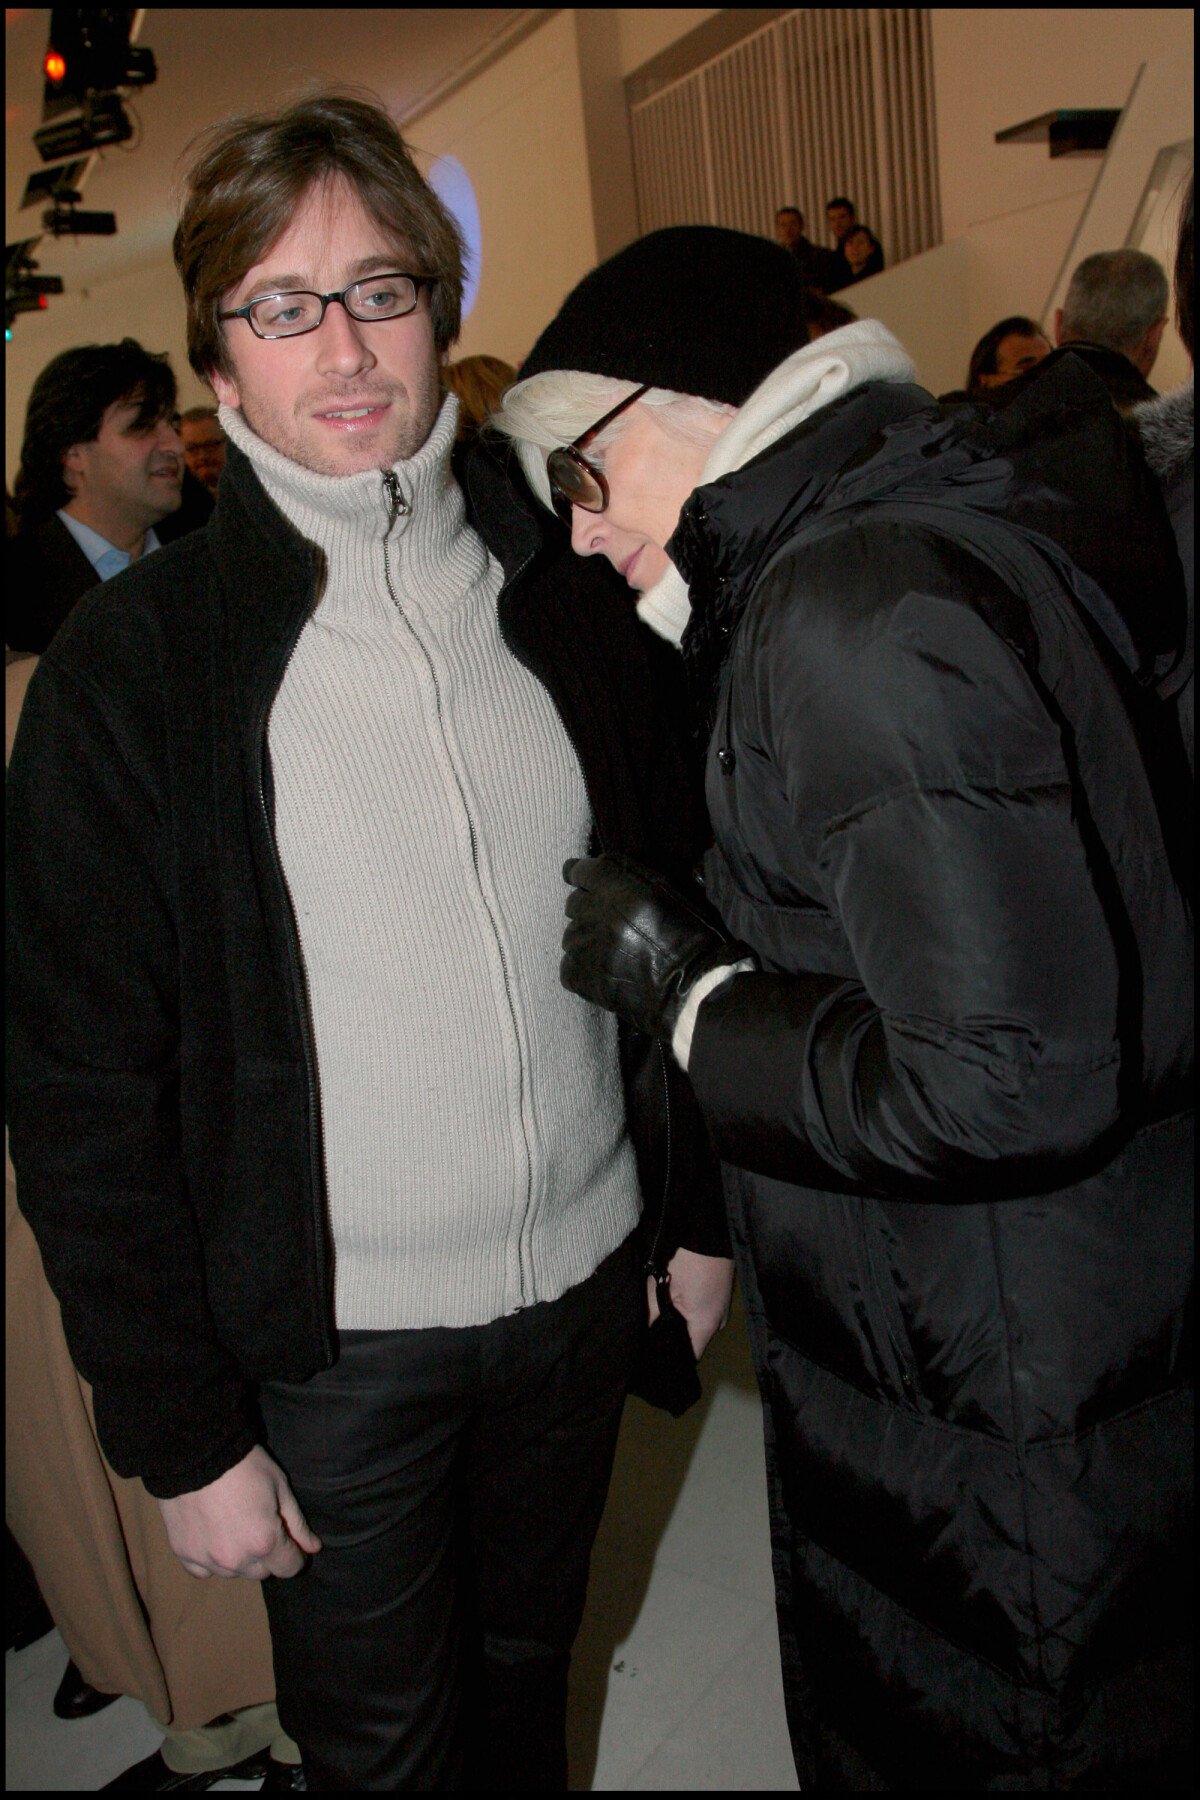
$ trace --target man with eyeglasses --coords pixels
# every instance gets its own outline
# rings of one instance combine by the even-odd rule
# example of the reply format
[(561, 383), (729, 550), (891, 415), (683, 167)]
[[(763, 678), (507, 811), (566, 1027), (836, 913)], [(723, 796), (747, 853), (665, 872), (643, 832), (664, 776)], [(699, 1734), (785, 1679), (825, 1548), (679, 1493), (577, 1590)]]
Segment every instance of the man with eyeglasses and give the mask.
[(687, 1373), (727, 1309), (731, 1272), (716, 1168), (687, 1084), (654, 1044), (564, 991), (558, 979), (562, 859), (602, 845), (687, 872), (703, 841), (703, 816), (670, 720), (674, 690), (611, 574), (577, 575), (564, 534), (522, 497), (499, 451), (452, 463), (457, 405), (438, 377), (458, 325), (463, 263), (457, 231), (383, 112), (360, 101), (318, 96), (282, 114), (214, 127), (194, 164), (176, 240), (193, 368), (215, 388), (228, 449), (212, 522), (83, 606), (32, 680), (10, 775), (10, 1124), (20, 1188), (110, 1460), (158, 1496), (172, 1547), (193, 1575), (263, 1580), (282, 1716), (316, 1788), (564, 1790), (567, 1673), (626, 1388), (647, 1347), (647, 1268), (683, 1317)]
[(184, 412), (179, 420), (179, 433), (183, 442), (185, 459), (190, 472), (205, 488), (210, 495), (215, 498), (221, 473), (224, 467), (226, 442), (215, 407), (195, 406)]

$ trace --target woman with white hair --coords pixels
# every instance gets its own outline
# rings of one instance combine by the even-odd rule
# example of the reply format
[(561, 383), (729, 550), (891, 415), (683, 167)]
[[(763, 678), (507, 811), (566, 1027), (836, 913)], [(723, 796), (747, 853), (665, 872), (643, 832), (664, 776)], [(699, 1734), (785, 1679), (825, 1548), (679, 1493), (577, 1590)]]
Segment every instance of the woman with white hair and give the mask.
[(785, 1693), (801, 1787), (1017, 1790), (1178, 1784), (1190, 1696), (1183, 1566), (1189, 1458), (1185, 1353), (1191, 1170), (1190, 908), (1181, 889), (1183, 816), (1159, 782), (1153, 681), (1180, 648), (1184, 608), (1178, 559), (1160, 507), (1098, 380), (1068, 351), (1050, 357), (1005, 410), (935, 404), (884, 327), (861, 320), (807, 345), (786, 253), (764, 241), (710, 228), (673, 228), (635, 243), (584, 278), (538, 341), (497, 415), (541, 501), (561, 514), (579, 556), (606, 556), (634, 590), (642, 620), (682, 648), (707, 749), (707, 795), (715, 843), (691, 895), (619, 854), (570, 862), (563, 984), (668, 1044), (688, 1074), (722, 1159), (730, 1224), (762, 1392)]

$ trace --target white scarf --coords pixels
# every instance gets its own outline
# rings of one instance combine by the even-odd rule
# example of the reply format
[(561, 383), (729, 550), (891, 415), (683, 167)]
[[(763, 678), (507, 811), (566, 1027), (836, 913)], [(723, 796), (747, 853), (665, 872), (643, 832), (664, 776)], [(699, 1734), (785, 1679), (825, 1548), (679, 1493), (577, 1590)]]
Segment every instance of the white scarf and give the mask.
[[(714, 445), (701, 473), (700, 486), (738, 469), (839, 395), (871, 380), (915, 381), (915, 365), (892, 334), (877, 320), (859, 320), (831, 332), (792, 354), (769, 374), (733, 417)], [(672, 564), (661, 578), (641, 596), (636, 609), (643, 622), (678, 647), (691, 614), (686, 582)]]

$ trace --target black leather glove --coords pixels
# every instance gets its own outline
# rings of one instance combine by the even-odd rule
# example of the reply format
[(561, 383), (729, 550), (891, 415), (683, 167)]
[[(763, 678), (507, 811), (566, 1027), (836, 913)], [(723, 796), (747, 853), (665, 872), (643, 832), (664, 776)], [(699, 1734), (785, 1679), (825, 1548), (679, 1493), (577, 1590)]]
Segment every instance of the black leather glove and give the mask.
[(735, 962), (751, 954), (747, 947), (724, 936), (691, 902), (657, 874), (624, 855), (614, 853), (567, 862), (562, 873), (573, 889), (565, 905), (569, 921), (564, 934), (560, 979), (565, 987), (623, 1018), (650, 1035), (671, 1039), (688, 992), (698, 977), (719, 965)]

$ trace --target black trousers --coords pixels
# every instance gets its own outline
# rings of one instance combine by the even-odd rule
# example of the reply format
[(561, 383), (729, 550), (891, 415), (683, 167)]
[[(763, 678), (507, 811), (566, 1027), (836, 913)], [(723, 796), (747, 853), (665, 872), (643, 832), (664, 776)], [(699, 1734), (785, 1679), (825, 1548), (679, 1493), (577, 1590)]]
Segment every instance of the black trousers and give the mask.
[(268, 1448), (287, 1474), (306, 1518), (324, 1545), (296, 1578), (265, 1581), (281, 1722), (301, 1746), (310, 1787), (367, 1791), (566, 1791), (565, 1712), (570, 1651), (582, 1616), (590, 1554), (606, 1497), (625, 1391), (645, 1323), (645, 1296), (633, 1237), (587, 1280), (560, 1298), (478, 1327), (341, 1333), (338, 1363), (303, 1383), (266, 1383), (259, 1392)]

